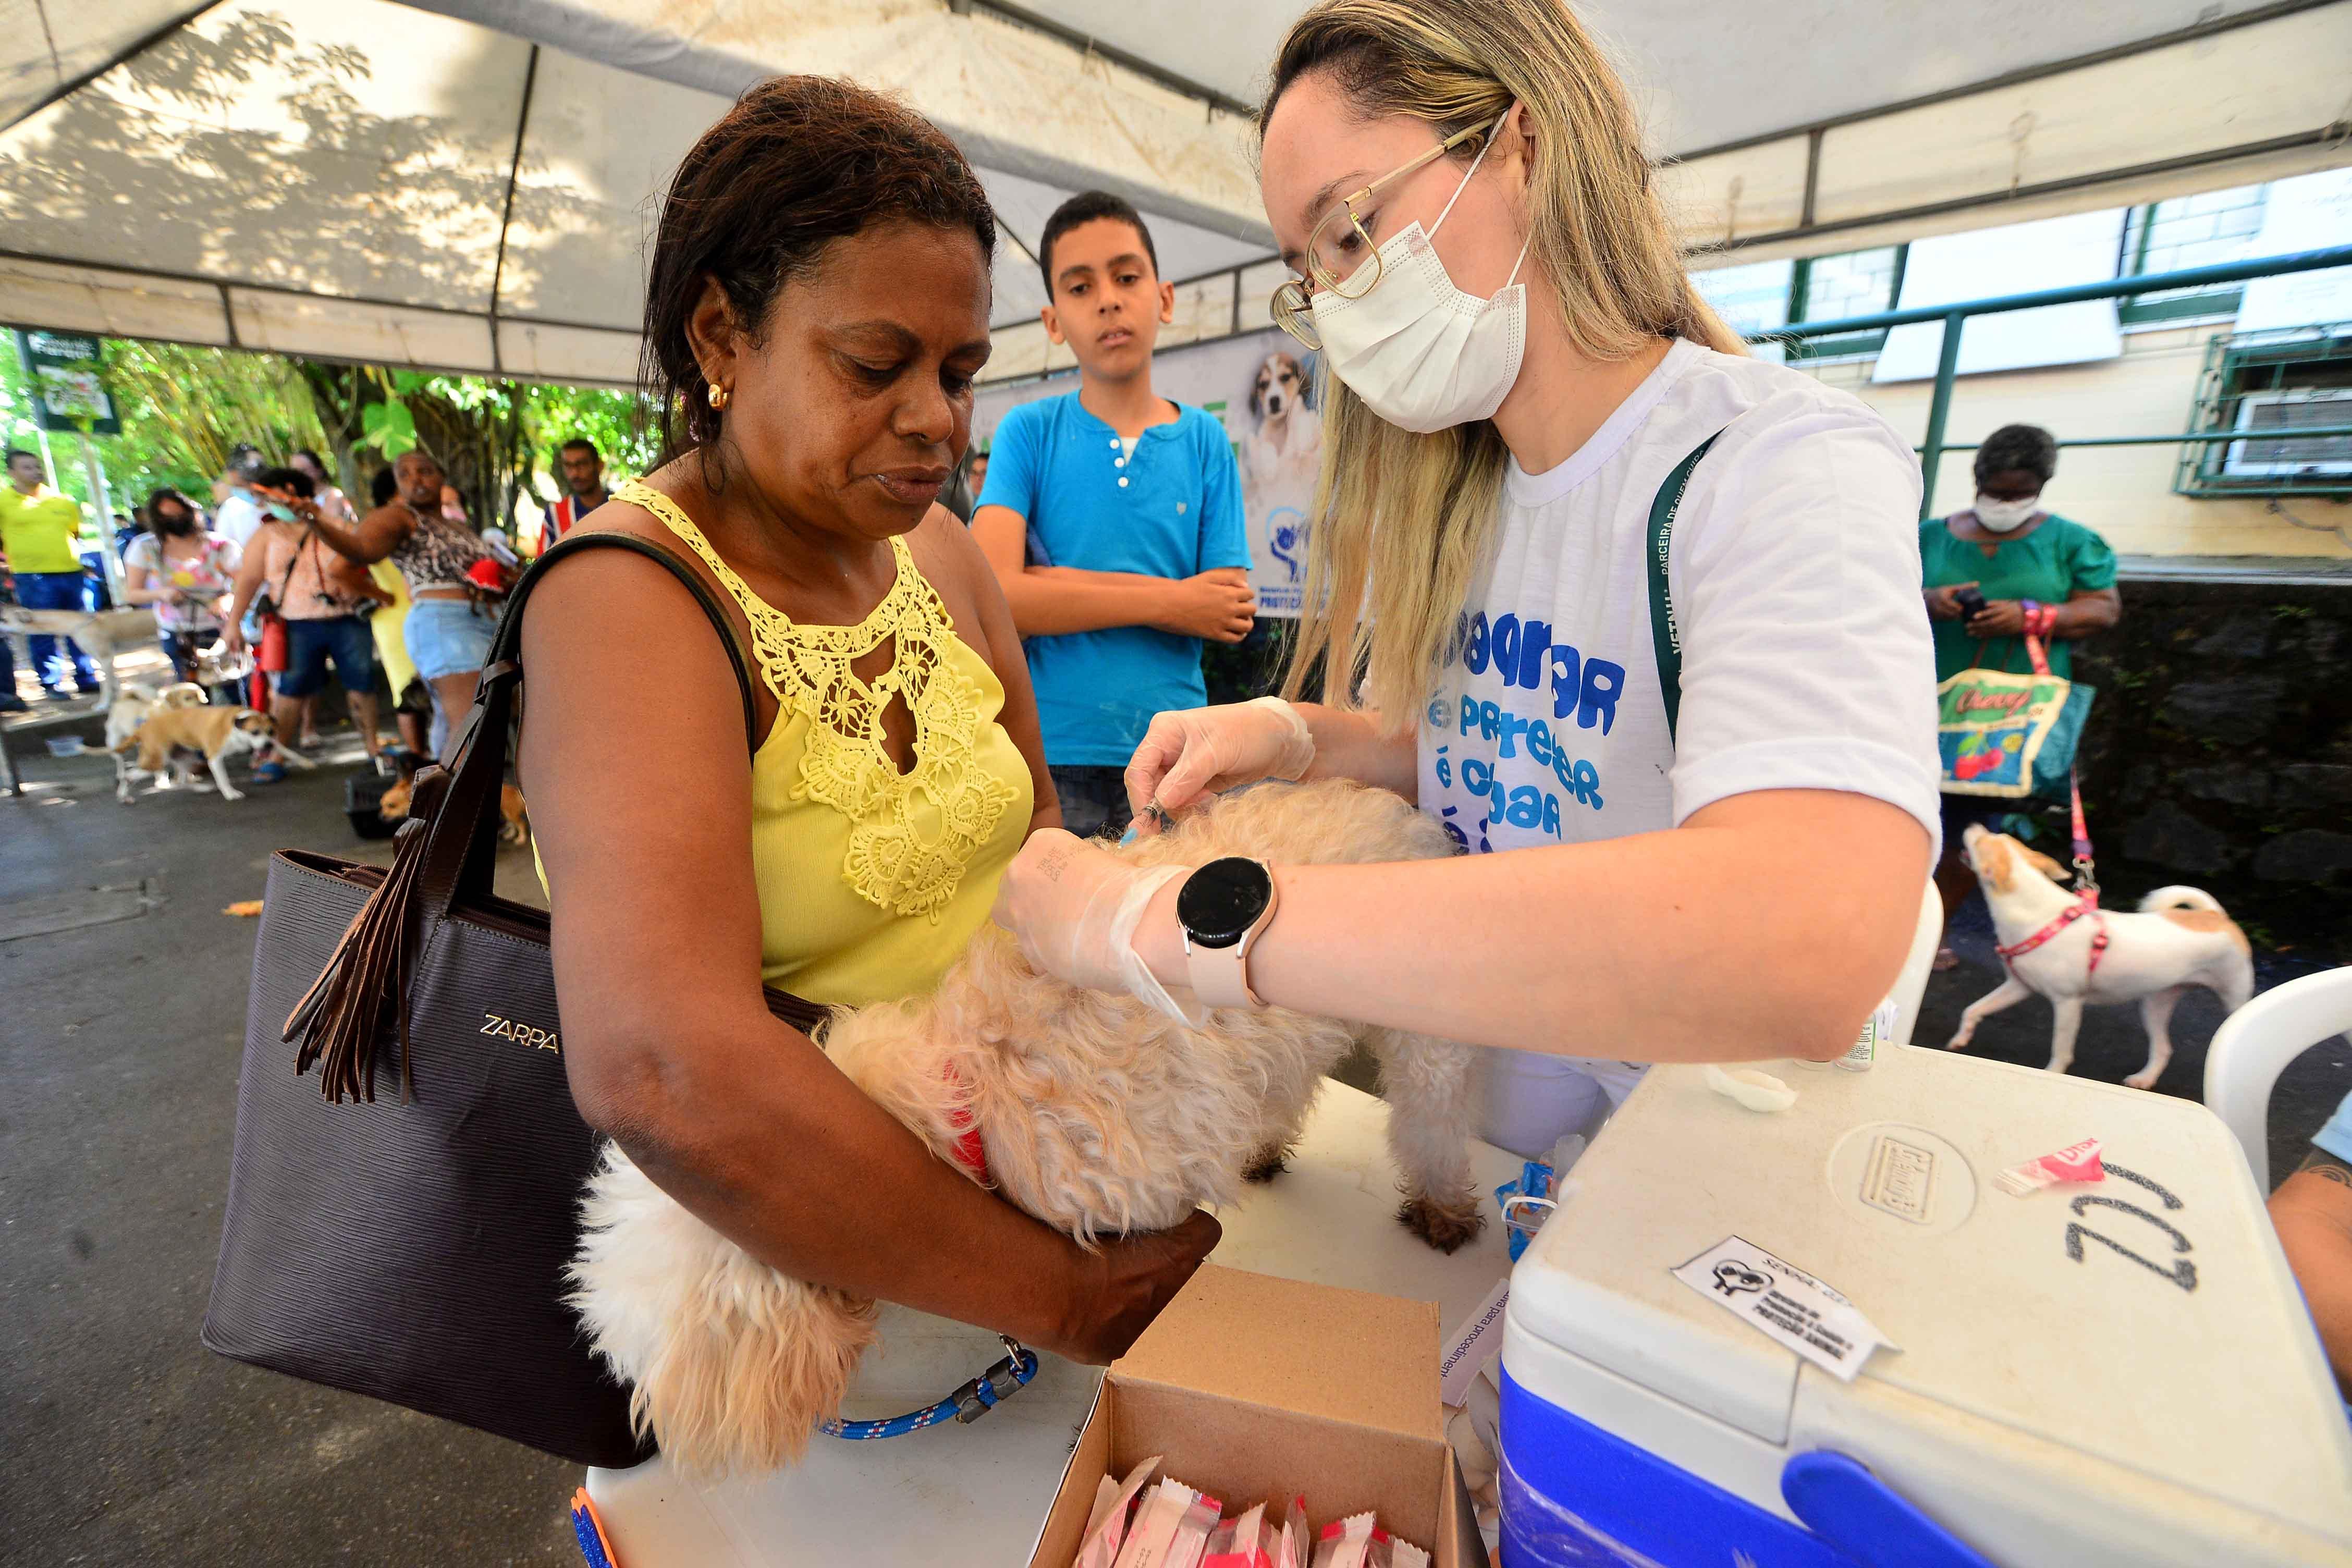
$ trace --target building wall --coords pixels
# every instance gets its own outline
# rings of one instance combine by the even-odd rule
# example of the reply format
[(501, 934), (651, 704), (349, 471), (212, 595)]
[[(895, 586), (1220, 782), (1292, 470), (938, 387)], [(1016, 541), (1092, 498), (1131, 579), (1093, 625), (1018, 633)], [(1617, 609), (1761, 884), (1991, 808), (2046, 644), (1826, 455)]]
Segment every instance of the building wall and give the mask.
[[(2191, 499), (2171, 491), (2179, 445), (2062, 449), (2057, 476), (2046, 492), (2053, 509), (2099, 531), (2120, 553), (2147, 555), (2305, 556), (2352, 561), (2352, 505), (2317, 497), (2284, 498), (2280, 506), (2305, 522), (2333, 527), (2298, 527), (2261, 499)], [(2062, 440), (2095, 437), (2154, 435), (2187, 431), (2209, 340), (2232, 329), (2223, 322), (2126, 331), (2121, 358), (2077, 365), (1964, 376), (1956, 383), (1947, 439), (1974, 442), (2005, 423), (2043, 425)], [(1868, 402), (1915, 443), (1924, 437), (1933, 380), (1874, 385), (1869, 381), (1874, 357), (1822, 364), (1816, 374)], [(1946, 453), (1931, 508), (1938, 516), (1969, 506), (1973, 495), (1972, 451)]]

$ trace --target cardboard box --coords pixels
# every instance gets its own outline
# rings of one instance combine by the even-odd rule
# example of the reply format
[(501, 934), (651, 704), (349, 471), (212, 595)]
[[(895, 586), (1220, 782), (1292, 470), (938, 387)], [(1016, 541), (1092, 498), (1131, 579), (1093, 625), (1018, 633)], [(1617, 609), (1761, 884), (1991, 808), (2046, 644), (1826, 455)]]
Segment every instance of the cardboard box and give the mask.
[(1229, 1516), (1264, 1500), (1276, 1518), (1292, 1495), (1304, 1492), (1314, 1527), (1370, 1509), (1392, 1534), (1430, 1549), (1435, 1568), (1486, 1568), (1486, 1560), (1444, 1433), (1438, 1379), (1440, 1322), (1433, 1304), (1287, 1280), (1206, 1265), (1125, 1356), (1111, 1366), (1077, 1442), (1032, 1559), (1032, 1568), (1069, 1568), (1102, 1476), (1123, 1475), (1142, 1458), (1162, 1455), (1162, 1472), (1220, 1499)]

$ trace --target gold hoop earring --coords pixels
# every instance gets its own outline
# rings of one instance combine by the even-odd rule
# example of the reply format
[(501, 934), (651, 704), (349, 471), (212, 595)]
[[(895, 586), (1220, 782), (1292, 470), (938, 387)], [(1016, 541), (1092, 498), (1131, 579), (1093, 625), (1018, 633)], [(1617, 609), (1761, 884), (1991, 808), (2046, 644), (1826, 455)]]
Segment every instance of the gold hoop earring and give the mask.
[(730, 395), (727, 389), (714, 384), (708, 387), (707, 396), (709, 405), (713, 410), (723, 411), (729, 403)]

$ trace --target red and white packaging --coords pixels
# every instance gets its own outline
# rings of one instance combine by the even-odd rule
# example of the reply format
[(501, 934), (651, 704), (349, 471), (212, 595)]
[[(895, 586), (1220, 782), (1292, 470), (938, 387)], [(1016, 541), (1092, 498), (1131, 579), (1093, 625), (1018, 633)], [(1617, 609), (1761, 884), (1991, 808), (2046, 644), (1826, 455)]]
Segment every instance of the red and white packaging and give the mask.
[(1218, 1526), (1222, 1510), (1220, 1500), (1202, 1494), (1197, 1497), (1181, 1519), (1166, 1560), (1166, 1568), (1201, 1568), (1210, 1537)]
[(1114, 1568), (1171, 1568), (1171, 1553), (1179, 1530), (1201, 1493), (1171, 1478), (1165, 1478), (1145, 1493)]
[(2012, 1195), (2024, 1196), (2053, 1185), (2096, 1183), (2105, 1180), (2101, 1140), (2091, 1138), (2050, 1154), (2002, 1171), (1994, 1177), (1994, 1184)]
[(1108, 1476), (1102, 1477), (1073, 1568), (1113, 1568), (1127, 1532), (1130, 1502), (1161, 1461), (1158, 1455), (1138, 1464), (1122, 1483)]
[(1274, 1568), (1278, 1534), (1265, 1520), (1264, 1503), (1235, 1518), (1223, 1521), (1211, 1536), (1201, 1568)]
[(1276, 1568), (1310, 1568), (1313, 1543), (1302, 1494), (1294, 1497), (1287, 1508), (1285, 1522), (1279, 1534), (1276, 1552)]
[(1370, 1568), (1372, 1548), (1376, 1540), (1385, 1544), (1388, 1538), (1378, 1527), (1373, 1513), (1362, 1512), (1324, 1526), (1314, 1554), (1312, 1568)]

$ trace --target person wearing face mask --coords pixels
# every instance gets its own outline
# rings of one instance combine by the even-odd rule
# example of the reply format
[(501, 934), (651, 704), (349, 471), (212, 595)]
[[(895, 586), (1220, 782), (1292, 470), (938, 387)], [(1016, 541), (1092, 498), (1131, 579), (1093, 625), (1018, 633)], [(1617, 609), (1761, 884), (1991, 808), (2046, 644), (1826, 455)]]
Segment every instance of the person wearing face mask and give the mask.
[(1413, 797), (1465, 853), (1419, 864), (1298, 867), (1214, 862), (1127, 912), (1128, 868), (1051, 832), (1035, 835), (1006, 876), (996, 911), (1034, 962), (1074, 982), (1114, 989), (1133, 968), (1223, 1005), (1270, 1005), (1487, 1045), (1483, 1135), (1530, 1156), (1604, 1118), (1651, 1062), (1838, 1056), (1893, 984), (1909, 945), (1937, 833), (1933, 662), (1916, 577), (1920, 474), (1906, 440), (1851, 395), (1754, 358), (1700, 300), (1684, 268), (1624, 89), (1564, 0), (1323, 0), (1290, 27), (1260, 114), (1262, 195), (1294, 279), (1277, 291), (1276, 321), (1323, 356), (1328, 384), (1321, 500), (1289, 692), (1324, 671), (1324, 702), (1276, 700), (1159, 715), (1126, 772), (1139, 822), (1256, 779), (1349, 777)]
[(123, 552), (124, 599), (128, 605), (152, 606), (161, 643), (178, 681), (196, 681), (198, 655), (223, 632), (222, 602), (233, 588), (244, 552), (224, 535), (205, 528), (194, 504), (178, 490), (165, 486), (152, 492), (145, 508), (150, 530), (133, 540)]
[[(1979, 448), (1973, 464), (1977, 493), (1971, 509), (1919, 525), (1925, 604), (1932, 621), (1938, 682), (1973, 666), (2021, 673), (2033, 670), (2023, 634), (2036, 632), (2053, 674), (2072, 679), (2071, 643), (2116, 626), (2122, 613), (2114, 552), (2096, 531), (2042, 508), (2042, 492), (2054, 474), (2058, 447), (2047, 429), (2014, 423), (1994, 431)], [(1936, 878), (1948, 920), (1977, 884), (1960, 852), (1961, 833), (1971, 822), (1993, 826), (2017, 810), (2015, 803), (1948, 794), (1943, 797), (1944, 853)], [(1948, 946), (1937, 954), (1937, 968), (1950, 969), (1958, 960)]]

